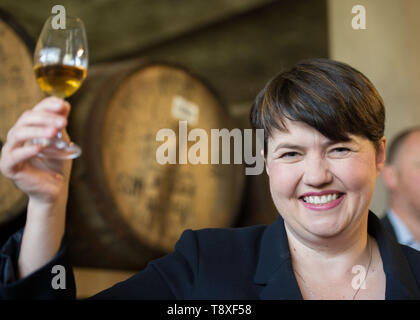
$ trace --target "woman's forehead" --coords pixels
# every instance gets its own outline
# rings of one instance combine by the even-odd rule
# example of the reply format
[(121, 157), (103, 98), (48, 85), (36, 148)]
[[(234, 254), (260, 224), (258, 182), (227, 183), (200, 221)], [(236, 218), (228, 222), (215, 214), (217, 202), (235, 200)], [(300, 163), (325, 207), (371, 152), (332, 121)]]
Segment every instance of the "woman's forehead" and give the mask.
[(325, 140), (329, 140), (328, 138), (322, 135), (319, 131), (314, 128), (303, 122), (286, 120), (285, 122), (285, 126), (284, 130), (282, 130), (275, 128), (272, 130), (270, 138), (273, 140), (284, 139), (296, 138), (307, 137), (313, 137), (314, 139)]
[[(314, 144), (329, 145), (340, 141), (334, 141), (320, 133), (319, 131), (305, 123), (296, 121), (289, 121), (289, 119), (286, 123), (286, 130), (273, 129), (269, 138), (268, 141), (275, 144), (288, 144), (292, 143), (307, 144)], [(347, 134), (350, 140), (345, 142), (350, 142), (352, 141), (357, 142), (364, 138), (351, 134)]]

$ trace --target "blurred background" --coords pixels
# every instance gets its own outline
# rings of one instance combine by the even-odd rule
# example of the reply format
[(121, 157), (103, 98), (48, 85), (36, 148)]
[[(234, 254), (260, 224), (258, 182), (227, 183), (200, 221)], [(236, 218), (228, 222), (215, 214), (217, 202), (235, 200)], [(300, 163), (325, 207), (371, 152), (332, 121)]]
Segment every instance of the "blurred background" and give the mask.
[[(197, 105), (201, 114), (197, 128), (250, 128), (249, 113), (254, 97), (270, 78), (304, 58), (315, 57), (331, 58), (348, 63), (365, 74), (375, 85), (384, 99), (386, 107), (386, 134), (388, 141), (398, 132), (406, 127), (420, 123), (420, 91), (416, 88), (420, 82), (420, 46), (417, 36), (420, 25), (420, 3), (416, 0), (208, 0), (125, 0), (57, 1), (0, 0), (0, 140), (4, 142), (7, 132), (22, 112), (30, 108), (43, 97), (32, 72), (32, 52), (38, 36), (54, 5), (62, 4), (69, 15), (80, 17), (85, 22), (89, 48), (89, 66), (87, 78), (79, 91), (69, 99), (73, 106), (69, 127), (70, 137), (83, 148), (84, 156), (74, 161), (69, 201), (67, 231), (78, 289), (78, 297), (83, 298), (128, 277), (145, 266), (147, 262), (170, 251), (184, 228), (231, 227), (273, 222), (278, 215), (271, 201), (265, 173), (258, 176), (245, 176), (243, 166), (209, 165), (205, 169), (190, 165), (160, 168), (154, 165), (157, 129), (171, 125), (174, 97), (184, 97), (187, 105)], [(0, 239), (3, 243), (9, 235), (24, 226), (26, 198), (10, 183), (0, 176)], [(379, 217), (386, 207), (386, 194), (379, 177), (371, 208)], [(366, 30), (352, 29), (352, 7), (361, 4), (366, 8)]]

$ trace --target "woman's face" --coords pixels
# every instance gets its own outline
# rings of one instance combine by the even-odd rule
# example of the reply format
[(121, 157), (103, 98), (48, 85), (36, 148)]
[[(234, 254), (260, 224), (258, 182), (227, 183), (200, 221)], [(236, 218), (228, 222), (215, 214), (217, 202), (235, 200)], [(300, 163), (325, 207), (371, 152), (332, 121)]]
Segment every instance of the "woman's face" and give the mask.
[(313, 128), (301, 122), (286, 121), (289, 132), (274, 131), (267, 145), (266, 170), (269, 177), (270, 189), (275, 206), (289, 227), (295, 232), (309, 240), (335, 236), (346, 230), (355, 230), (360, 224), (362, 216), (367, 215), (370, 201), (373, 194), (376, 179), (382, 169), (385, 159), (385, 137), (381, 138), (380, 147), (377, 155), (373, 145), (368, 139), (358, 136), (350, 135), (352, 141), (346, 142), (334, 143)]

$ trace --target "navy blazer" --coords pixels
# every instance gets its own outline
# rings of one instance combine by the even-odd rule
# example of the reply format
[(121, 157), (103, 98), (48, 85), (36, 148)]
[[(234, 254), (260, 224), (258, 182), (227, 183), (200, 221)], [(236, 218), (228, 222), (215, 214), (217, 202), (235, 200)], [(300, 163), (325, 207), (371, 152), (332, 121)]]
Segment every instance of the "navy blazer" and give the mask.
[[(303, 299), (292, 269), (290, 253), (283, 219), (279, 217), (271, 226), (260, 225), (240, 228), (191, 230), (186, 230), (177, 243), (174, 252), (149, 263), (146, 268), (129, 279), (95, 295), (91, 299), (269, 299)], [(26, 298), (33, 299), (75, 299), (75, 291), (73, 273), (67, 257), (67, 249), (64, 243), (52, 261), (26, 278), (15, 281), (16, 264), (21, 237), (21, 233), (17, 233), (1, 248), (0, 259), (0, 297), (4, 299)], [(387, 232), (378, 218), (370, 211), (368, 221), (368, 232), (377, 240), (386, 277), (386, 299), (420, 299), (420, 252), (397, 243), (393, 237)], [(52, 267), (57, 264), (64, 265), (67, 271), (66, 289), (51, 289)]]
[(397, 236), (395, 232), (395, 230), (386, 212), (385, 212), (384, 216), (381, 219), (381, 221), (386, 230), (393, 236), (395, 240), (397, 240)]

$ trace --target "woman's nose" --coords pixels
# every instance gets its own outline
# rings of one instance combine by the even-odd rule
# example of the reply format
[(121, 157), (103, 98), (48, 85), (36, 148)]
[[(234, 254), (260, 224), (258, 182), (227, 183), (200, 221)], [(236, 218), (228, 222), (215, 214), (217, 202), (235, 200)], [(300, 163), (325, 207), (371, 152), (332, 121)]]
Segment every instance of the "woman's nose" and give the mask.
[(305, 166), (303, 178), (303, 182), (307, 185), (317, 187), (325, 185), (331, 183), (333, 177), (328, 165), (327, 161), (320, 159), (316, 159), (309, 160), (305, 162)]

